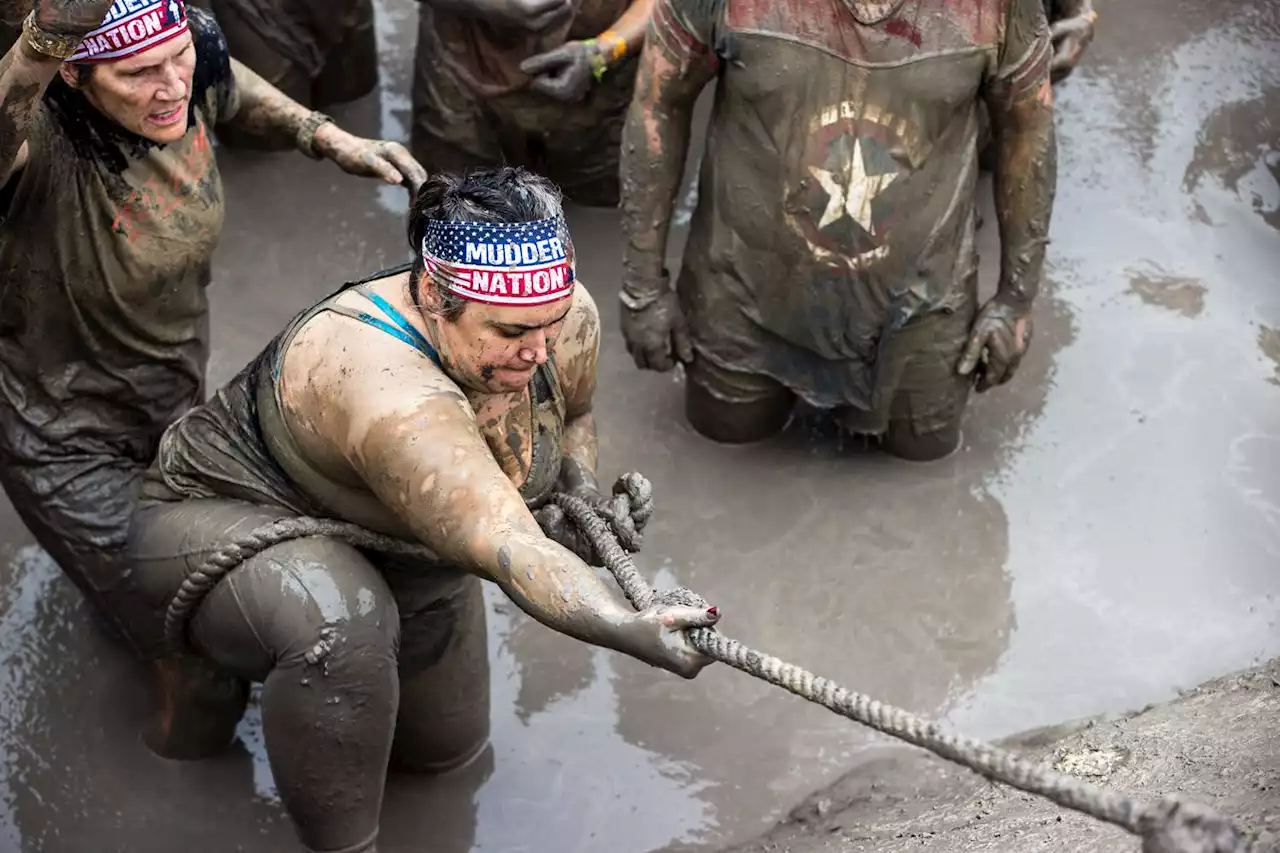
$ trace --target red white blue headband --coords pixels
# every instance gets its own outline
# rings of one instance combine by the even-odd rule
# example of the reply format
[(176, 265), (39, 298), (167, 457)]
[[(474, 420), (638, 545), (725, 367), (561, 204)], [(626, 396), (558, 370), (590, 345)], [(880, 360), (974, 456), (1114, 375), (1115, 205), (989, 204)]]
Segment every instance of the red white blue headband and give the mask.
[(575, 279), (572, 251), (564, 218), (554, 218), (514, 223), (441, 220), (429, 220), (424, 233), (422, 252), (425, 268), (437, 281), (467, 300), (498, 305), (541, 305), (572, 295)]
[(184, 0), (115, 0), (101, 25), (89, 33), (67, 61), (71, 63), (97, 63), (117, 61), (139, 54), (187, 32), (189, 28)]

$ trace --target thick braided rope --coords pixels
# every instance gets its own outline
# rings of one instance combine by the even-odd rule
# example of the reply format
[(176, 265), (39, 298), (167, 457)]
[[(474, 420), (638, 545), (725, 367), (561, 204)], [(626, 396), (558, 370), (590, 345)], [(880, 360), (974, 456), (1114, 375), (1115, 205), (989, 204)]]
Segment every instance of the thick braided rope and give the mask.
[[(1125, 829), (1146, 839), (1144, 853), (1261, 853), (1276, 850), (1273, 840), (1250, 840), (1228, 820), (1207, 807), (1170, 798), (1156, 804), (1146, 804), (1026, 760), (990, 744), (944, 731), (938, 724), (847, 689), (792, 664), (750, 648), (711, 629), (699, 628), (687, 632), (693, 646), (705, 655), (883, 733), (928, 750), (984, 776)], [(212, 555), (186, 579), (164, 615), (166, 637), (174, 648), (183, 648), (187, 623), (203, 599), (223, 577), (246, 560), (278, 543), (315, 536), (335, 537), (359, 548), (391, 554), (428, 557), (434, 554), (424, 546), (370, 531), (357, 525), (324, 519), (302, 517), (281, 520), (248, 533)], [(656, 601), (706, 605), (697, 594), (683, 589), (654, 594), (604, 519), (580, 498), (558, 493), (552, 499), (586, 535), (634, 608), (641, 611)]]
[[(1148, 805), (1017, 756), (993, 745), (950, 732), (905, 710), (881, 703), (780, 659), (751, 648), (712, 629), (700, 628), (687, 631), (692, 645), (707, 656), (881, 732), (920, 747), (993, 780), (1048, 799), (1057, 804), (1123, 828), (1149, 840), (1150, 853), (1261, 853), (1274, 847), (1249, 841), (1231, 822), (1204, 806), (1170, 799)], [(635, 608), (644, 610), (654, 599), (654, 595), (629, 556), (609, 533), (608, 525), (581, 500), (565, 494), (553, 498), (586, 535)], [(663, 595), (663, 600), (676, 604), (681, 596)], [(706, 604), (692, 593), (689, 603)]]
[(395, 555), (434, 557), (434, 553), (424, 546), (373, 532), (357, 525), (328, 519), (305, 517), (294, 517), (277, 521), (256, 529), (235, 539), (225, 547), (209, 556), (198, 568), (185, 578), (179, 590), (166, 609), (164, 626), (166, 642), (177, 651), (186, 645), (186, 626), (200, 603), (222, 578), (245, 561), (274, 545), (302, 538), (321, 536), (337, 538), (355, 547)]

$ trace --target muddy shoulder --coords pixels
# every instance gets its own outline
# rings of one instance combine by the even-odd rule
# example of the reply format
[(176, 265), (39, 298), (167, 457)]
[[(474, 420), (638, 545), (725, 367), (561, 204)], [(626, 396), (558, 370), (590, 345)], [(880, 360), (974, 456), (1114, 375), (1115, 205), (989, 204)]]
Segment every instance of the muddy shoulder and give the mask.
[[(1099, 717), (1022, 733), (1000, 741), (1002, 745), (1083, 779), (1151, 801), (1175, 792), (1218, 809), (1250, 831), (1280, 833), (1280, 657), (1255, 668), (1210, 681), (1170, 701), (1120, 716)], [(889, 745), (874, 750), (835, 783), (811, 795), (767, 834), (722, 853), (832, 853), (920, 851), (1089, 850), (1104, 853), (1139, 850), (1138, 841), (1124, 832), (1014, 790), (992, 784), (956, 766), (909, 747)]]

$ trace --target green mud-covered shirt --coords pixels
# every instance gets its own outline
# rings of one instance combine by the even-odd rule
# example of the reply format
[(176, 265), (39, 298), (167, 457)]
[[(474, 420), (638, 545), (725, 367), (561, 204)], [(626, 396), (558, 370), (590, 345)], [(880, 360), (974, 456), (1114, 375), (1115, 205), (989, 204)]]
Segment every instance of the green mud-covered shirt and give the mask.
[(105, 118), (78, 93), (56, 79), (37, 110), (28, 135), (29, 161), (0, 191), (0, 441), (7, 459), (39, 460), (50, 447), (60, 454), (104, 453), (148, 463), (164, 428), (200, 398), (207, 353), (209, 264), (223, 225), (223, 193), (212, 144), (212, 125), (233, 115), (239, 105), (225, 40), (210, 14), (192, 7), (189, 18), (197, 54), (188, 131), (181, 141), (161, 146), (131, 134)]
[(877, 357), (896, 328), (931, 312), (953, 310), (972, 297), (977, 264), (974, 243), (979, 111), (983, 98), (994, 105), (1046, 83), (1051, 48), (1042, 0), (658, 0), (649, 38), (657, 41), (687, 69), (701, 63), (714, 69), (719, 78), (695, 213), (678, 284), (698, 354), (728, 369), (772, 376), (818, 407), (870, 406), (876, 386)]

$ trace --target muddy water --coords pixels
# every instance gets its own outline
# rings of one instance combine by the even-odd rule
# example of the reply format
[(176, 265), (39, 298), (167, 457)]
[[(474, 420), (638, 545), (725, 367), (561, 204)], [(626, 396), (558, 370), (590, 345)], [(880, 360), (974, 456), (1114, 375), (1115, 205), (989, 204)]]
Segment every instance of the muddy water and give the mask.
[[(1280, 650), (1280, 482), (1279, 293), (1273, 285), (1280, 252), (1279, 30), (1273, 3), (1220, 0), (1208, 25), (1202, 2), (1131, 0), (1106, 7), (1089, 66), (1060, 91), (1063, 169), (1048, 291), (1038, 307), (1036, 346), (1015, 383), (975, 401), (960, 454), (926, 467), (893, 462), (808, 419), (766, 446), (724, 449), (696, 437), (681, 421), (681, 377), (635, 373), (616, 334), (617, 216), (570, 211), (584, 280), (598, 297), (607, 330), (598, 403), (604, 475), (635, 467), (654, 479), (660, 503), (640, 565), (654, 579), (693, 586), (725, 610), (724, 631), (885, 699), (989, 735), (1087, 713), (1142, 704)], [(384, 812), (383, 852), (704, 850), (757, 832), (810, 790), (835, 777), (870, 740), (854, 727), (730, 672), (712, 669), (690, 684), (560, 638), (490, 596), (494, 739), (492, 753), (460, 775), (438, 780), (392, 777)], [(178, 765), (150, 757), (138, 738), (142, 683), (135, 669), (94, 630), (75, 594), (5, 506), (0, 561), (0, 852), (263, 853), (297, 849), (274, 792), (255, 709), (246, 717), (236, 749), (218, 760)], [(230, 216), (215, 268), (213, 382), (225, 381), (293, 312), (352, 276), (404, 259), (403, 192), (379, 189), (300, 158), (222, 154)], [(381, 9), (387, 91), (335, 114), (364, 134), (404, 134), (412, 6), (398, 0)], [(983, 231), (986, 284), (992, 283), (994, 227)]]

